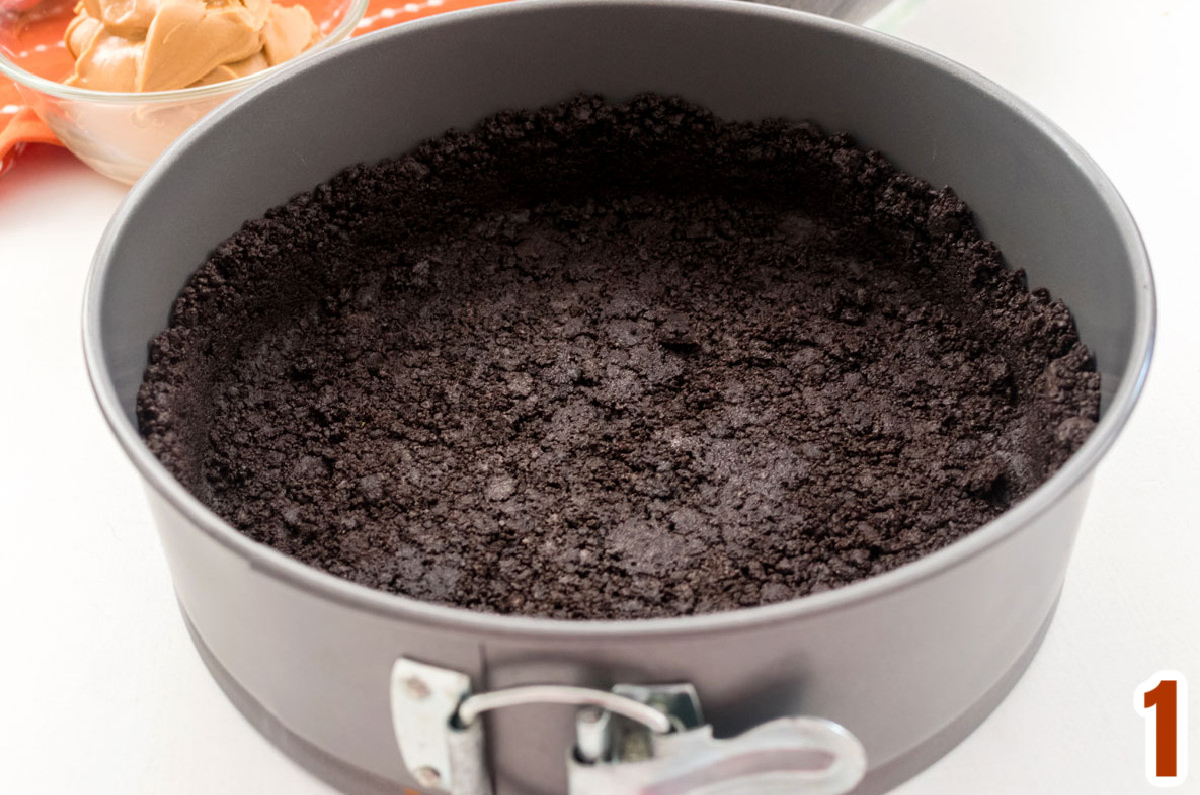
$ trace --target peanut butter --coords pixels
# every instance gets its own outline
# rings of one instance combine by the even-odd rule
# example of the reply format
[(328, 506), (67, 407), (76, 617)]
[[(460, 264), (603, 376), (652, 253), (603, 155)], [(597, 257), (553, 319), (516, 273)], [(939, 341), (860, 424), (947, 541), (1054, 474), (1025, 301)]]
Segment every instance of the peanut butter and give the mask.
[(293, 57), (309, 47), (319, 35), (309, 12), (302, 6), (283, 7), (269, 0), (81, 0), (65, 35), (65, 45), (76, 61), (74, 74), (64, 82), (72, 86), (105, 91), (126, 92), (162, 91), (218, 83), (257, 72)]

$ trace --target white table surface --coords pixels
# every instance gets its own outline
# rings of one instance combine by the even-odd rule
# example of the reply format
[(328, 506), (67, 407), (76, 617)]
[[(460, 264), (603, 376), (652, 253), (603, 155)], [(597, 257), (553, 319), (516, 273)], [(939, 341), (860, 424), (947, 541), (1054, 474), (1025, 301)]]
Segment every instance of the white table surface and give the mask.
[[(1143, 779), (1143, 721), (1132, 709), (1134, 687), (1161, 669), (1179, 669), (1200, 689), (1200, 525), (1191, 500), (1200, 488), (1200, 429), (1195, 398), (1200, 392), (1200, 261), (1196, 249), (1200, 160), (1193, 149), (1200, 123), (1200, 0), (917, 0), (876, 25), (970, 65), (1041, 109), (1084, 144), (1116, 184), (1141, 226), (1155, 269), (1160, 305), (1159, 342), (1148, 386), (1132, 422), (1099, 471), (1057, 616), (1036, 660), (1011, 695), (976, 732), (944, 759), (897, 790), (898, 795), (1125, 794), (1156, 791)], [(79, 321), (83, 280), (100, 233), (125, 192), (60, 151), (42, 147), (0, 181), (0, 442), (0, 793), (332, 793), (261, 739), (229, 704), (206, 672), (186, 635), (137, 477), (111, 438), (90, 395), (80, 350)], [(1191, 757), (1200, 763), (1200, 711), (1193, 696)], [(1179, 791), (1200, 793), (1200, 769)]]

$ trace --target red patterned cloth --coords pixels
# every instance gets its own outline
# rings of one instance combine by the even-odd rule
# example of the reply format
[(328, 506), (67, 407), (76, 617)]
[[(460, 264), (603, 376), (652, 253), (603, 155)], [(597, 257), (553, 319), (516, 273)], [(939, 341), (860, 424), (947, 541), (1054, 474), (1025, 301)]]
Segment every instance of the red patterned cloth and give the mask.
[[(25, 107), (15, 85), (6, 79), (0, 77), (0, 175), (12, 166), (29, 143), (62, 145), (54, 135), (29, 108)], [(366, 13), (352, 36), (357, 36), (395, 24), (438, 13), (500, 2), (505, 0), (418, 0), (414, 2), (399, 2), (395, 0), (371, 0)], [(69, 57), (62, 53), (55, 56), (53, 51), (61, 49), (58, 40), (41, 41), (34, 30), (31, 34), (21, 38), (32, 58), (39, 57), (33, 53), (40, 44), (47, 57)], [(21, 0), (0, 0), (0, 14), (15, 13)]]

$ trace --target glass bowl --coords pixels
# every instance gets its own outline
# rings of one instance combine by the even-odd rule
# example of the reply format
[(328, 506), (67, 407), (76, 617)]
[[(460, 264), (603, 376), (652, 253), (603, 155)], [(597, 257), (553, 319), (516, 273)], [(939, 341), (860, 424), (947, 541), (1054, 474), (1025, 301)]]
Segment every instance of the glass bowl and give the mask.
[(794, 9), (852, 22), (861, 23), (872, 17), (894, 0), (751, 0), (754, 2)]
[[(104, 176), (129, 184), (136, 180), (176, 136), (225, 100), (275, 73), (277, 66), (227, 82), (178, 90), (136, 93), (107, 92), (62, 85), (62, 81), (73, 73), (74, 61), (63, 44), (63, 35), (74, 16), (75, 0), (45, 0), (29, 9), (15, 10), (19, 5), (0, 5), (0, 74), (13, 80), (24, 101), (77, 157)], [(309, 9), (321, 38), (297, 58), (322, 50), (346, 38), (364, 16), (369, 0), (283, 0), (280, 5), (302, 5)]]

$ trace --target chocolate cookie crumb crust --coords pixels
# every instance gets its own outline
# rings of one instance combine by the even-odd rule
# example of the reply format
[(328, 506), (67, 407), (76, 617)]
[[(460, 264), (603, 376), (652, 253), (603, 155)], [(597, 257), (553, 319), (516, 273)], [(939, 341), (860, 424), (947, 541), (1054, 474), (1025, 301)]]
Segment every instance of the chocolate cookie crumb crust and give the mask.
[(154, 340), (136, 412), (149, 447), (189, 490), (242, 532), (332, 574), (381, 590), (476, 610), (581, 619), (638, 618), (703, 613), (792, 599), (885, 572), (939, 549), (1007, 510), (1048, 478), (1091, 432), (1099, 413), (1099, 381), (1066, 307), (1007, 268), (955, 195), (899, 172), (880, 156), (802, 122), (729, 123), (682, 101), (649, 95), (621, 105), (586, 96), (539, 111), (501, 113), (469, 132), (450, 132), (393, 161), (353, 168), (242, 227), (198, 270), (174, 304), (169, 329)]

